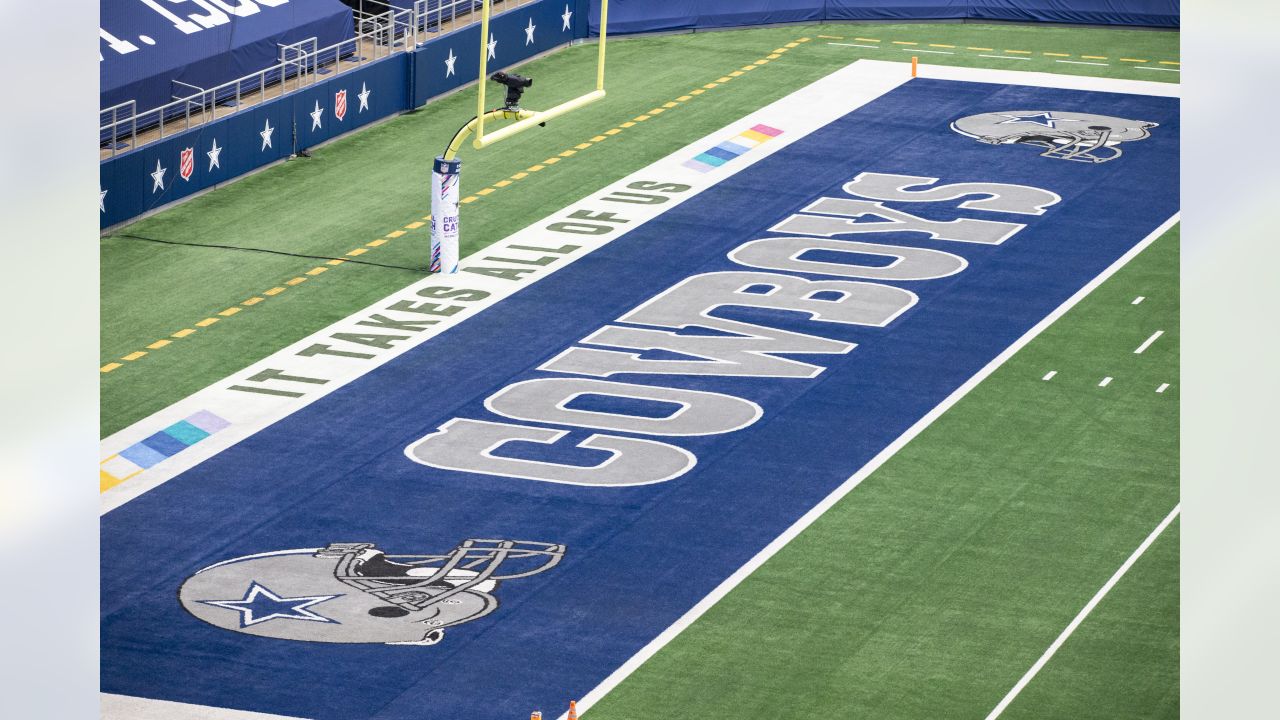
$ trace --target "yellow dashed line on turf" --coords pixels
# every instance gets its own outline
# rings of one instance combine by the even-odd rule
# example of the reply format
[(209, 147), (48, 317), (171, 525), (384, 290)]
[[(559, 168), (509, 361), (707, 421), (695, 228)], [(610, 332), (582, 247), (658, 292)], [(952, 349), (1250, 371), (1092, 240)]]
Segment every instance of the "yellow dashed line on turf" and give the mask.
[(976, 47), (967, 47), (965, 48), (972, 51), (993, 52), (995, 48)]
[[(809, 42), (809, 38), (800, 38), (784, 47), (774, 49), (769, 55), (678, 97), (590, 139), (513, 175), (460, 200), (460, 204), (470, 204), (513, 183), (588, 148), (636, 125), (705, 93), (770, 62), (780, 58), (782, 54), (804, 42)], [(339, 258), (326, 260), (326, 266), (317, 266), (306, 272), (243, 302), (238, 306), (228, 308), (216, 313), (217, 317), (208, 317), (194, 324), (198, 327), (205, 328), (219, 322), (220, 317), (231, 317), (246, 308), (254, 306), (299, 284), (347, 261)], [(346, 257), (357, 257), (385, 244), (391, 239), (404, 236), (407, 231), (424, 227), (430, 219), (429, 215), (407, 224), (402, 229), (390, 231), (385, 237), (370, 241), (345, 253)], [(187, 328), (174, 333), (170, 337), (180, 339), (194, 334), (198, 330)], [(123, 366), (118, 362), (111, 362), (100, 366), (100, 372), (107, 373)], [(153, 350), (167, 346), (173, 340), (161, 339), (146, 347)], [(146, 351), (137, 351), (121, 358), (127, 362), (146, 356)]]
[(1021, 50), (1015, 50), (1007, 49), (1002, 52), (1013, 54), (1031, 55), (1032, 53), (1031, 51)]
[(855, 37), (854, 39), (861, 42), (882, 42), (878, 39), (866, 38), (860, 37)]
[(1084, 59), (1093, 60), (1108, 60), (1107, 56), (1082, 55), (1081, 57)]
[(918, 45), (919, 43), (911, 41), (892, 41), (891, 40), (892, 44), (905, 45)]
[(1180, 62), (1174, 61), (1159, 61), (1159, 64), (1165, 65), (1169, 65), (1180, 66)]
[(837, 36), (821, 35), (816, 36), (823, 39), (833, 39), (838, 40), (845, 39), (841, 36)]
[(1144, 59), (1123, 58), (1119, 58), (1119, 61), (1123, 62), (1140, 63), (1146, 63), (1149, 61)]
[(957, 46), (948, 44), (938, 44), (930, 43), (928, 47), (948, 48), (953, 49)]
[(1052, 57), (1070, 57), (1070, 54), (1064, 53), (1042, 52), (1042, 55)]

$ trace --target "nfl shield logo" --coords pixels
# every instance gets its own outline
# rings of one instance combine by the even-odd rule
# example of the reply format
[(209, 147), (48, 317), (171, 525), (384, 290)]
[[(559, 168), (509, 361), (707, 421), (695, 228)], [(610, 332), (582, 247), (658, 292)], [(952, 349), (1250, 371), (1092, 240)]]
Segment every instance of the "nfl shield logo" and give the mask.
[(184, 181), (188, 181), (193, 173), (194, 169), (194, 148), (187, 148), (180, 151), (180, 176)]
[(336, 92), (335, 97), (335, 115), (340, 122), (344, 119), (347, 109), (347, 92), (345, 88)]

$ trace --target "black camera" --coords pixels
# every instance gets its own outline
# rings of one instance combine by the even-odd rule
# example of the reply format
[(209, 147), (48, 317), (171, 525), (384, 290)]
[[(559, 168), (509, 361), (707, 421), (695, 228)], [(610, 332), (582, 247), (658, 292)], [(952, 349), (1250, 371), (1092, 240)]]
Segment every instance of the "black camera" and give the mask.
[(524, 89), (531, 87), (533, 79), (513, 73), (495, 72), (490, 79), (507, 87), (507, 91), (504, 108), (508, 110), (518, 110), (521, 97)]

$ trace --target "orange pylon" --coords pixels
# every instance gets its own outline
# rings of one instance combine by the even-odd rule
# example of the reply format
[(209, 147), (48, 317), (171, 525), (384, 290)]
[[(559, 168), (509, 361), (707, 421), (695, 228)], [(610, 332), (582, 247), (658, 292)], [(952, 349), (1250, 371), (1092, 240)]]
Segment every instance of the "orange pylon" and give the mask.
[(570, 700), (569, 709), (565, 720), (578, 720), (578, 715), (575, 700)]
[(542, 715), (540, 711), (533, 711), (531, 714), (530, 720), (542, 720)]

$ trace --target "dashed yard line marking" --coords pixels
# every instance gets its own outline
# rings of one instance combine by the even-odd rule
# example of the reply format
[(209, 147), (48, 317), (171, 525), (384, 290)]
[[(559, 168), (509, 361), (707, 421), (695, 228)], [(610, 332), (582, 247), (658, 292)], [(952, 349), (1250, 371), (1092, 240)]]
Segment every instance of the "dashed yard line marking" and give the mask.
[(424, 226), (426, 222), (420, 221), (416, 221), (403, 226), (407, 229), (411, 230), (420, 228)]
[(404, 230), (395, 230), (386, 234), (386, 237), (391, 238), (397, 238), (402, 236), (406, 234)]
[(123, 360), (130, 361), (134, 361), (143, 357), (147, 355), (148, 353), (144, 351), (136, 351), (122, 357)]
[(1134, 354), (1141, 354), (1153, 344), (1157, 339), (1163, 335), (1164, 331), (1162, 330), (1157, 330), (1140, 345), (1134, 352)]
[(917, 45), (920, 43), (909, 41), (891, 41), (893, 44), (913, 46), (913, 45)]
[(980, 57), (984, 57), (991, 58), (1009, 60), (1017, 60), (1022, 61), (1031, 60), (1027, 57), (999, 55), (981, 54)]
[(928, 47), (951, 48), (953, 49), (957, 46), (949, 44), (940, 44), (930, 43)]
[(1027, 55), (1031, 55), (1032, 51), (1007, 49), (1002, 52), (1012, 54)]
[(1112, 382), (1113, 378), (1110, 376), (1106, 376), (1099, 382), (1098, 387), (1106, 387)]
[(1070, 57), (1070, 54), (1065, 53), (1047, 52), (1042, 52), (1042, 55), (1052, 57)]
[(156, 349), (160, 349), (170, 344), (173, 341), (166, 339), (157, 340), (157, 341), (146, 346), (149, 349), (155, 350)]
[(1045, 374), (1042, 378), (1043, 381), (1048, 381), (1052, 379), (1056, 376), (1057, 372), (1056, 370), (1051, 370)]
[(994, 48), (980, 47), (966, 47), (966, 49), (974, 51), (985, 52), (994, 52)]
[(1180, 70), (1175, 68), (1156, 67), (1150, 66), (1137, 66), (1136, 69), (1141, 70), (1161, 71), (1172, 72), (1180, 72)]
[(230, 307), (218, 312), (217, 315), (224, 317), (229, 317), (235, 315), (241, 311), (241, 307)]
[(878, 39), (866, 38), (860, 37), (856, 37), (852, 39), (862, 42), (876, 42), (874, 43), (882, 42)]
[(178, 338), (183, 338), (188, 336), (198, 331), (194, 330), (196, 329), (186, 328), (176, 332), (171, 335), (171, 337)]
[(845, 46), (866, 48), (873, 49), (879, 49), (879, 46), (861, 44), (851, 43), (841, 43), (829, 42), (828, 45), (832, 45)]
[(1119, 581), (1180, 513), (1180, 502), (1169, 513), (1131, 554), (1120, 567), (1092, 597), (1031, 667), (988, 715), (985, 720), (996, 720), (1053, 656), (1080, 625)]
[(1158, 386), (1155, 392), (1158, 393), (1164, 393), (1166, 389), (1170, 387), (1169, 383), (1163, 383)]
[(1082, 59), (1094, 60), (1106, 60), (1109, 58), (1106, 56), (1081, 55)]
[(1159, 64), (1166, 65), (1171, 65), (1180, 66), (1180, 62), (1176, 61), (1159, 61), (1158, 60)]
[(290, 286), (295, 286), (304, 282), (308, 279), (300, 276), (298, 277), (294, 277), (284, 283)]
[(1123, 62), (1140, 63), (1146, 63), (1149, 61), (1145, 59), (1123, 58), (1119, 58), (1119, 61)]
[(1145, 300), (1145, 296), (1137, 296), (1131, 303), (1131, 305), (1137, 305)]
[(1082, 65), (1099, 66), (1109, 66), (1109, 63), (1086, 61), (1060, 60), (1056, 60), (1056, 62), (1061, 63)]
[(844, 39), (843, 36), (832, 36), (819, 34), (817, 36), (818, 38), (840, 40)]
[(208, 327), (218, 322), (219, 322), (219, 318), (209, 317), (196, 322), (195, 324), (199, 327)]
[(112, 362), (104, 365), (100, 367), (100, 373), (108, 373), (122, 366), (122, 364), (117, 362)]
[(933, 50), (910, 48), (900, 48), (905, 51), (921, 53), (940, 54), (949, 54), (947, 55), (955, 54), (954, 52), (946, 51)]

